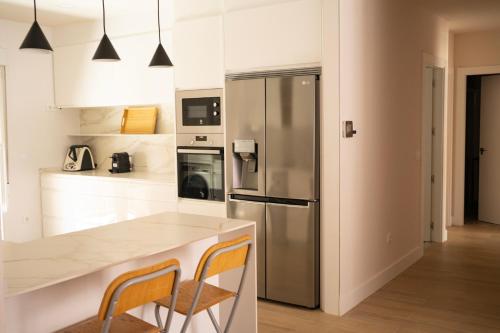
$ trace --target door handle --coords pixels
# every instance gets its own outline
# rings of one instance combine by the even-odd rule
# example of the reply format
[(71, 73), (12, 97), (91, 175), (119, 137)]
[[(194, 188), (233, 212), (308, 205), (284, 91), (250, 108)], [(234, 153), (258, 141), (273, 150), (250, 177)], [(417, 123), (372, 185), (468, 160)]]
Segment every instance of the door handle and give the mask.
[(480, 154), (483, 155), (484, 153), (484, 152), (488, 151), (488, 150), (484, 148), (480, 148)]

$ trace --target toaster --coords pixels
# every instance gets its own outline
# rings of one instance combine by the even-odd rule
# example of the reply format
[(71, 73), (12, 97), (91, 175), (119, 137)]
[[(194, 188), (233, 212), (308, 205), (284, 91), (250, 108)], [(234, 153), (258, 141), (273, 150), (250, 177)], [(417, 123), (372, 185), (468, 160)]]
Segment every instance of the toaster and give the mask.
[(64, 163), (63, 168), (64, 171), (80, 171), (91, 170), (95, 169), (95, 166), (92, 154), (88, 145), (73, 145), (69, 147)]
[(130, 157), (128, 153), (126, 152), (121, 152), (119, 153), (113, 153), (111, 159), (112, 159), (112, 163), (111, 168), (109, 171), (112, 173), (123, 173), (130, 172), (131, 170), (131, 166)]

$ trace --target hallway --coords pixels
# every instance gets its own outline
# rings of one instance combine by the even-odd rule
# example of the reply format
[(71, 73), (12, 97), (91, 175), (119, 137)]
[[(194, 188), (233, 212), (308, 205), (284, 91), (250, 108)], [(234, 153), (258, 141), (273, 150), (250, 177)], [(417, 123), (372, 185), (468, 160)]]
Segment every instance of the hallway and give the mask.
[(443, 245), (435, 243), (427, 248), (422, 259), (384, 287), (341, 318), (325, 314), (319, 311), (313, 311), (288, 307), (266, 302), (259, 302), (259, 333), (297, 332), (339, 332), (379, 332), (383, 333), (400, 332), (408, 333), (425, 332), (441, 333), (452, 332), (482, 332), (500, 332), (500, 225), (476, 223), (460, 227), (448, 228), (449, 241)]

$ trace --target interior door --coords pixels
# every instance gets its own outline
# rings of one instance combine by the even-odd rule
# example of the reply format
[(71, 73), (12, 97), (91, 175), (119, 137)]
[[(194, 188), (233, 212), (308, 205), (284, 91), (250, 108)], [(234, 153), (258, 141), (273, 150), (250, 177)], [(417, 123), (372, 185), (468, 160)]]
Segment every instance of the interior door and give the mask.
[(442, 240), (443, 228), (443, 152), (444, 154), (443, 145), (444, 111), (445, 73), (443, 68), (433, 68), (433, 92), (432, 101), (433, 105), (432, 112), (432, 167), (431, 187), (432, 193), (431, 210), (432, 232), (431, 237), (432, 241), (440, 242)]
[(479, 177), (479, 212), (478, 216), (479, 220), (492, 223), (500, 224), (500, 207), (499, 203), (500, 193), (500, 75), (482, 77), (481, 106), (480, 133), (480, 144), (481, 148), (480, 152)]
[(431, 206), (432, 206), (432, 131), (433, 89), (433, 67), (425, 67), (424, 71), (423, 98), (424, 109), (423, 120), (424, 133), (422, 139), (422, 155), (425, 157), (423, 165), (423, 177), (425, 180), (423, 183), (423, 213), (424, 217), (423, 236), (423, 241), (430, 242), (432, 232), (431, 228), (432, 218)]
[(266, 285), (265, 287), (266, 279), (266, 269), (265, 265), (266, 261), (266, 236), (265, 234), (266, 230), (265, 226), (266, 220), (266, 207), (264, 202), (249, 201), (232, 199), (230, 197), (228, 207), (228, 217), (231, 218), (247, 220), (256, 222), (256, 232), (257, 244), (256, 248), (257, 268), (257, 296), (261, 298), (266, 298)]
[(315, 161), (317, 156), (316, 143), (317, 135), (316, 130), (316, 76), (305, 76), (270, 78), (266, 79), (266, 195), (271, 197), (313, 200), (318, 198), (316, 182), (316, 166)]
[(279, 203), (266, 203), (266, 293), (268, 299), (313, 308), (318, 305), (319, 295), (319, 225), (318, 220), (319, 206), (318, 202), (306, 202), (304, 206)]

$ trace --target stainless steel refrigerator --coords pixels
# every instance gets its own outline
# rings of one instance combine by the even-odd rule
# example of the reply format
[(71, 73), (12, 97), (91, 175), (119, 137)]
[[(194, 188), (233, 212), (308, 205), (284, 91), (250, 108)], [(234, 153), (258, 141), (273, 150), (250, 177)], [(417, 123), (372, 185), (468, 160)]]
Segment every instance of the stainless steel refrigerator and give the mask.
[(313, 308), (319, 306), (319, 141), (318, 110), (319, 74), (277, 77), (231, 78), (226, 80), (227, 148), (232, 150), (232, 158), (228, 155), (227, 179), (228, 189), (228, 217), (257, 221), (257, 257), (258, 297), (266, 299)]

